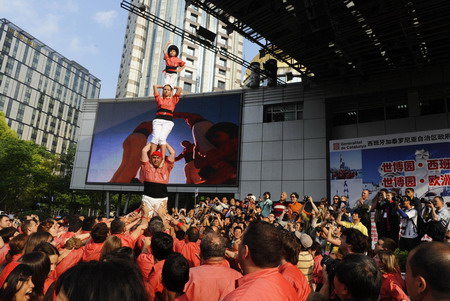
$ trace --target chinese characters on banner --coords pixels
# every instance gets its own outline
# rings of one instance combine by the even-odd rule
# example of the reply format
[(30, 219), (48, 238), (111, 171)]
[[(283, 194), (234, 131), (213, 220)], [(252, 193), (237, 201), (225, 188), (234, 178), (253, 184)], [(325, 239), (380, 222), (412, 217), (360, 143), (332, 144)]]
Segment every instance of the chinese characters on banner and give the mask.
[(450, 129), (432, 131), (400, 134), (330, 141), (330, 186), (331, 194), (347, 195), (351, 203), (359, 198), (362, 189), (369, 189), (372, 199), (380, 188), (385, 188), (402, 194), (407, 187), (414, 187), (417, 197), (425, 197), (435, 195), (439, 195), (450, 199)]

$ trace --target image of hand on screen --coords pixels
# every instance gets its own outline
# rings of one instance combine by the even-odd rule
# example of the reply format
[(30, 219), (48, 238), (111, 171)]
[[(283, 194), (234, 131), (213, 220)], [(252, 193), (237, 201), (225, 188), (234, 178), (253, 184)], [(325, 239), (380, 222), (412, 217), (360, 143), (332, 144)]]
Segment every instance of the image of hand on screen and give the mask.
[(186, 184), (197, 184), (202, 183), (202, 180), (199, 175), (200, 170), (195, 167), (194, 162), (193, 156), (195, 144), (192, 143), (186, 140), (183, 140), (180, 144), (183, 148), (183, 150), (175, 159), (176, 162), (182, 160), (183, 158), (185, 159), (184, 172), (186, 179)]
[(152, 132), (152, 121), (146, 121), (139, 124), (133, 131), (124, 141), (122, 145), (123, 149), (122, 160), (120, 165), (109, 182), (112, 183), (123, 183), (140, 182), (135, 178), (140, 166), (140, 161), (141, 151), (143, 147), (147, 144), (147, 140), (149, 136)]
[(194, 160), (194, 166), (200, 170), (199, 174), (204, 184), (234, 184), (236, 181), (238, 155), (238, 144), (239, 128), (236, 124), (228, 122), (221, 122), (214, 124), (197, 114), (185, 113), (175, 113), (174, 118), (183, 118), (191, 128), (195, 146), (193, 158)]
[[(156, 111), (156, 115), (152, 122), (153, 126), (153, 131), (152, 135), (150, 152), (153, 153), (159, 146), (161, 149), (161, 151), (164, 155), (166, 151), (167, 138), (172, 130), (174, 125), (173, 121), (173, 114), (176, 106), (180, 99), (182, 88), (178, 87), (174, 87), (176, 94), (172, 95), (173, 91), (172, 86), (167, 84), (163, 86), (157, 85), (153, 85), (154, 96), (157, 106), (158, 110)], [(158, 89), (163, 88), (163, 96), (160, 95)], [(164, 164), (164, 160), (162, 160), (160, 165)]]

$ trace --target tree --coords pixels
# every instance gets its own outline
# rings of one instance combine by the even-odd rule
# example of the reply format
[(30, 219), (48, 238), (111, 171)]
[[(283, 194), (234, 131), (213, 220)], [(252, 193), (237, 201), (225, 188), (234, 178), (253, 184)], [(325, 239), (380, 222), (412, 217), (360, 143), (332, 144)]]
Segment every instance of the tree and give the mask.
[(8, 126), (3, 114), (0, 114), (0, 168), (1, 172), (0, 191), (0, 204), (4, 209), (16, 211), (20, 209), (30, 208), (39, 201), (45, 194), (48, 189), (48, 185), (52, 182), (54, 175), (54, 171), (57, 161), (55, 156), (42, 147), (33, 142), (20, 140), (15, 133)]

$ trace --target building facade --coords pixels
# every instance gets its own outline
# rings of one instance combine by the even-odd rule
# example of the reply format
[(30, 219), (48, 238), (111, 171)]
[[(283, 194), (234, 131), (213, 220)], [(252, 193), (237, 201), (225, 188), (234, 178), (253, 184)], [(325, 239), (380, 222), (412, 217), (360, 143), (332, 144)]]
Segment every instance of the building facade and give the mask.
[(45, 147), (50, 151), (57, 154), (65, 152), (70, 144), (76, 142), (76, 138), (79, 127), (78, 123), (82, 102), (87, 98), (98, 98), (100, 90), (100, 80), (91, 74), (87, 69), (75, 62), (66, 58), (6, 19), (0, 19), (0, 109), (5, 113), (8, 124), (18, 135), (22, 140), (30, 140)]
[[(178, 80), (178, 85), (183, 88), (185, 93), (196, 93), (229, 90), (239, 88), (241, 84), (241, 66), (234, 62), (179, 37), (161, 27), (131, 13), (128, 18), (116, 94), (116, 98), (131, 97), (140, 97), (152, 95), (152, 84), (163, 84), (163, 75), (162, 70), (166, 67), (163, 58), (163, 48), (168, 40), (179, 47), (180, 51), (179, 57), (186, 62), (186, 68), (181, 73)], [(186, 2), (182, 0), (166, 0), (158, 1), (144, 0), (143, 2), (150, 13), (188, 32), (194, 33), (201, 26), (217, 34), (214, 42), (217, 46), (225, 48), (230, 52), (238, 56), (243, 56), (243, 37), (236, 33), (228, 34), (224, 23), (193, 6), (186, 7)]]

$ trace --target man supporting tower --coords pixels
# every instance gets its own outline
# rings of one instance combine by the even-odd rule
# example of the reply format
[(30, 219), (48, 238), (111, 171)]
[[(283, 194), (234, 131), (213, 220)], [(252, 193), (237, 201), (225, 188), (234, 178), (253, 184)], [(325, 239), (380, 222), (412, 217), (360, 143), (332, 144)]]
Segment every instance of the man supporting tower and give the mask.
[[(149, 158), (149, 152), (151, 147), (151, 143), (149, 143), (142, 149), (141, 158), (141, 164), (140, 179), (144, 184), (144, 191), (142, 199), (142, 202), (150, 208), (149, 217), (153, 216), (156, 214), (162, 217), (167, 214), (167, 204), (168, 196), (167, 185), (169, 181), (170, 173), (174, 165), (175, 157), (175, 150), (167, 143), (167, 148), (169, 152), (169, 157), (159, 151), (152, 152)], [(164, 164), (160, 165), (164, 159)]]

